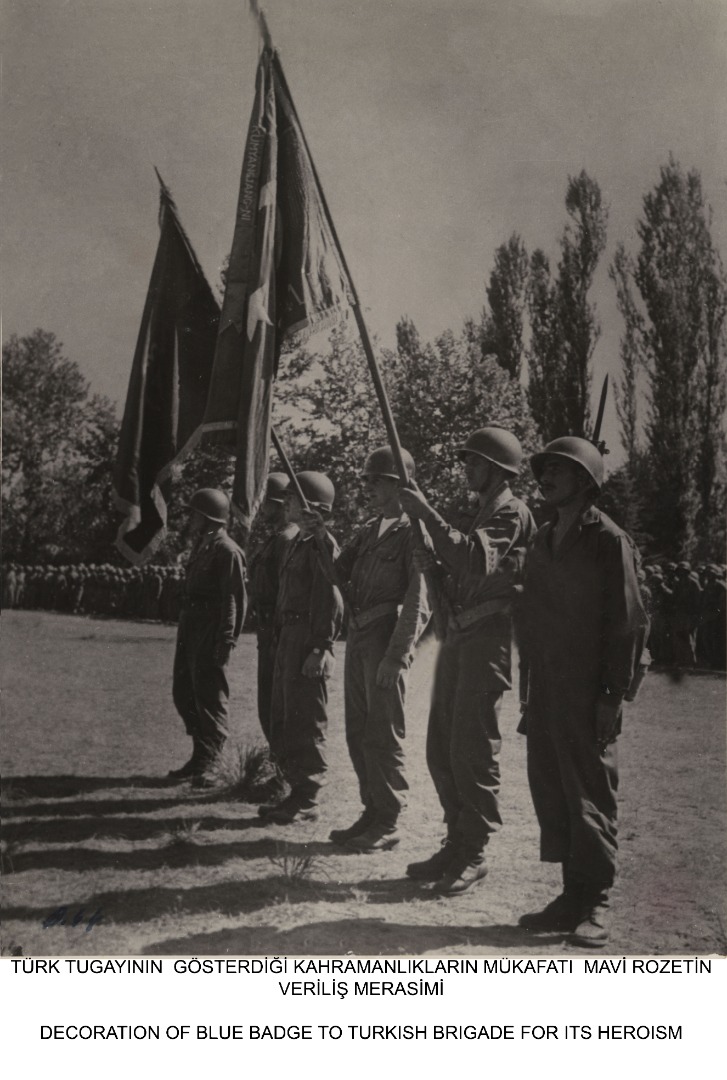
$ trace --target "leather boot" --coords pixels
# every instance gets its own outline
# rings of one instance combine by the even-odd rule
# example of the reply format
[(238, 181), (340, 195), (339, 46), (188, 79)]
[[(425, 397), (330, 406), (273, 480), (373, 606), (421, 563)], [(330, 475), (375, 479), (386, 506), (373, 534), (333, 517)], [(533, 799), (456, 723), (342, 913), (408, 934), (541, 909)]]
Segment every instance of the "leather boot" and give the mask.
[(580, 917), (578, 923), (569, 940), (573, 944), (588, 948), (599, 948), (605, 946), (609, 939), (609, 893), (607, 888), (584, 885)]
[(189, 760), (179, 768), (175, 769), (169, 771), (168, 776), (171, 779), (187, 779), (195, 775), (200, 771), (200, 767), (202, 756), (202, 749), (197, 739), (193, 739), (193, 749), (192, 754)]
[(456, 853), (454, 858), (442, 876), (432, 887), (433, 891), (443, 896), (456, 896), (464, 893), (480, 882), (486, 877), (488, 870), (484, 852), (467, 854), (460, 851)]
[(439, 881), (452, 863), (457, 853), (456, 847), (452, 839), (448, 836), (443, 840), (439, 849), (428, 859), (407, 865), (406, 874), (410, 879), (422, 881)]
[(329, 839), (335, 844), (341, 846), (345, 845), (350, 839), (364, 834), (374, 822), (375, 818), (374, 811), (368, 808), (365, 808), (357, 821), (347, 828), (343, 829), (333, 829), (329, 835)]
[(574, 932), (580, 920), (581, 914), (583, 885), (581, 881), (572, 877), (568, 870), (568, 862), (563, 862), (563, 892), (541, 910), (528, 913), (520, 917), (519, 924), (524, 929), (535, 932)]
[(382, 823), (375, 822), (364, 832), (349, 839), (346, 845), (346, 849), (360, 853), (372, 853), (392, 850), (399, 842), (400, 838), (397, 828), (396, 822)]

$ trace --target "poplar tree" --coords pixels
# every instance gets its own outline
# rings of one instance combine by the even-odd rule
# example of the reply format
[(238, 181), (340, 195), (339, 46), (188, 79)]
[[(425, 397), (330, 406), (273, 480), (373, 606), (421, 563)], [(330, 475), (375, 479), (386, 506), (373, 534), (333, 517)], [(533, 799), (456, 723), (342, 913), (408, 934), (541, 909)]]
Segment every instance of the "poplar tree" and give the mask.
[(590, 433), (591, 358), (601, 332), (594, 307), (587, 299), (598, 263), (606, 243), (608, 211), (597, 182), (582, 171), (577, 177), (569, 177), (565, 202), (569, 220), (560, 239), (560, 257), (555, 278), (551, 276), (549, 262), (542, 250), (536, 250), (531, 259), (528, 304), (532, 333), (529, 355), (529, 398), (534, 417), (545, 441), (566, 434), (587, 437)]
[(672, 158), (661, 170), (658, 184), (643, 199), (643, 214), (636, 227), (641, 246), (633, 259), (619, 247), (611, 271), (625, 328), (621, 343), (622, 375), (619, 408), (623, 441), (628, 453), (637, 461), (640, 453), (636, 439), (637, 375), (642, 370), (646, 380), (644, 527), (653, 535), (656, 550), (671, 557), (720, 557), (724, 546), (725, 441), (724, 419), (727, 396), (726, 345), (727, 283), (722, 262), (711, 235), (712, 211), (705, 201), (699, 172), (687, 172)]
[(489, 355), (493, 356), (497, 362), (514, 380), (519, 381), (522, 367), (524, 344), (523, 340), (529, 265), (527, 251), (518, 233), (513, 233), (508, 240), (497, 248), (493, 267), (486, 290), (487, 304), (483, 309), (479, 323), (470, 322), (466, 323), (466, 330), (471, 339), (478, 344), (483, 357)]

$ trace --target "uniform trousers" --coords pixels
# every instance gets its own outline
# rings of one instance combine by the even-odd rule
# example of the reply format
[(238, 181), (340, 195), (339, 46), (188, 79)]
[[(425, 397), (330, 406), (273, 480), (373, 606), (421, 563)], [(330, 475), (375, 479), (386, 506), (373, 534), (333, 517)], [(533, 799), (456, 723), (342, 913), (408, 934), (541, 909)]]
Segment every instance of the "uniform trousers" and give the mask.
[(500, 781), (499, 756), (501, 741), (498, 722), (503, 686), (486, 660), (495, 651), (498, 660), (509, 659), (509, 643), (499, 643), (479, 627), (469, 630), (450, 632), (440, 648), (436, 666), (427, 737), (427, 763), (443, 809), (449, 837), (463, 854), (472, 859), (480, 858), (489, 838), (502, 824), (498, 801)]
[(276, 646), (274, 629), (258, 629), (257, 638), (258, 661), (257, 666), (257, 700), (259, 721), (263, 733), (269, 745), (271, 738), (270, 730), (271, 726), (272, 692)]
[(272, 753), (285, 778), (291, 786), (290, 798), (304, 808), (315, 805), (327, 768), (325, 745), (327, 726), (327, 683), (323, 677), (312, 678), (302, 675), (303, 663), (311, 651), (308, 625), (302, 622), (298, 624), (286, 625), (279, 630), (275, 659), (272, 692), (270, 743)]
[(692, 668), (696, 666), (696, 628), (683, 627), (677, 623), (673, 627), (672, 631), (673, 647), (673, 662), (677, 667)]
[(531, 675), (527, 722), (527, 761), (529, 784), (541, 832), (540, 857), (542, 861), (567, 863), (569, 875), (596, 888), (610, 888), (615, 876), (617, 846), (617, 798), (618, 779), (616, 743), (600, 750), (596, 736), (595, 706), (597, 692), (562, 680), (556, 685), (539, 686)]
[(228, 710), (229, 690), (225, 667), (215, 661), (214, 656), (219, 620), (218, 614), (199, 612), (182, 612), (179, 623), (173, 673), (173, 700), (188, 733), (193, 739), (195, 757), (201, 768), (213, 761), (221, 751), (228, 735)]
[(395, 615), (378, 620), (359, 630), (350, 628), (347, 639), (344, 678), (346, 739), (352, 763), (358, 780), (362, 802), (366, 810), (373, 814), (374, 823), (392, 829), (405, 802), (405, 793), (408, 787), (404, 774), (404, 744), (405, 729), (404, 706), (406, 686), (406, 671), (401, 673), (394, 688), (386, 689), (378, 686), (376, 680), (379, 665), (387, 650), (397, 620)]

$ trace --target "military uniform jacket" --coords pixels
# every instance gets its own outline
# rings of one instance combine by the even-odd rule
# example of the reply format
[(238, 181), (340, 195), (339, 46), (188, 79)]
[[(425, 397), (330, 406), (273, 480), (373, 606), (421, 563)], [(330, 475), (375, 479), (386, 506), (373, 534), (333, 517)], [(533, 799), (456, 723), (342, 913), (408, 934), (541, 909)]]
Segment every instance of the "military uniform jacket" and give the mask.
[(539, 685), (581, 688), (585, 699), (592, 703), (603, 688), (622, 696), (629, 689), (641, 656), (649, 624), (641, 600), (635, 568), (635, 556), (630, 538), (596, 507), (588, 507), (570, 529), (555, 552), (552, 546), (552, 522), (539, 529), (527, 560), (522, 606), (523, 641), (529, 666), (531, 689)]
[(216, 641), (218, 645), (234, 645), (241, 631), (245, 615), (247, 599), (245, 585), (245, 564), (243, 552), (223, 528), (210, 535), (203, 536), (197, 546), (192, 550), (187, 567), (182, 604), (185, 617), (199, 615), (208, 617), (214, 614), (219, 620)]
[(429, 619), (429, 608), (425, 584), (422, 575), (413, 567), (414, 538), (410, 519), (403, 513), (397, 522), (391, 525), (379, 536), (381, 515), (369, 520), (343, 549), (335, 562), (336, 574), (341, 581), (346, 583), (346, 596), (354, 617), (381, 607), (382, 617), (386, 617), (385, 607), (400, 608), (386, 654), (386, 658), (403, 665), (409, 662), (415, 645)]
[(713, 580), (705, 586), (702, 596), (702, 603), (701, 612), (703, 620), (715, 620), (719, 619), (723, 620), (727, 606), (727, 588), (723, 580)]
[[(308, 628), (308, 648), (330, 649), (340, 633), (343, 613), (343, 603), (340, 590), (327, 579), (321, 567), (314, 537), (303, 537), (299, 533), (292, 540), (284, 557), (281, 568), (275, 615), (275, 626), (280, 628), (286, 625), (304, 623)], [(337, 557), (338, 547), (334, 539), (328, 534), (327, 543)]]
[(532, 516), (524, 503), (513, 495), (508, 485), (504, 483), (479, 510), (466, 533), (450, 527), (439, 515), (427, 519), (427, 527), (440, 563), (444, 590), (451, 610), (456, 614), (471, 610), (489, 601), (503, 600), (503, 606), (513, 598), (515, 587), (522, 575), (527, 548), (535, 532)]
[(454, 529), (438, 516), (427, 518), (427, 527), (440, 563), (439, 572), (449, 618), (446, 644), (454, 648), (464, 645), (475, 634), (478, 640), (479, 685), (498, 693), (511, 686), (511, 651), (512, 629), (511, 606), (524, 564), (526, 550), (535, 529), (530, 512), (523, 502), (514, 497), (506, 482), (481, 506), (466, 532)]
[(280, 571), (291, 543), (297, 533), (297, 526), (290, 524), (270, 536), (254, 555), (250, 563), (249, 573), (251, 606), (256, 616), (259, 629), (265, 629), (272, 626), (278, 592)]

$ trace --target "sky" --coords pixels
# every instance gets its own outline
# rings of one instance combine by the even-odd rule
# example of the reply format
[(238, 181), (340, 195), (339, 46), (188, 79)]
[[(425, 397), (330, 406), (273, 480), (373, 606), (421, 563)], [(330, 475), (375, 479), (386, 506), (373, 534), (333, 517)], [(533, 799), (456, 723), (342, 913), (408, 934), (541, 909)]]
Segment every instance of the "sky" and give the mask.
[[(554, 261), (565, 218), (566, 179), (584, 169), (599, 182), (610, 209), (608, 246), (592, 290), (603, 330), (594, 358), (594, 398), (604, 372), (617, 373), (620, 321), (606, 268), (618, 242), (636, 250), (635, 228), (644, 196), (672, 152), (685, 168), (698, 168), (714, 213), (714, 236), (727, 259), (727, 4), (722, 0), (266, 0), (264, 8), (371, 331), (386, 345), (393, 345), (397, 319), (406, 313), (428, 339), (480, 312), (496, 246), (517, 230), (529, 251), (542, 246)], [(2, 125), (3, 164), (2, 295), (3, 339), (41, 327), (55, 333), (97, 392), (109, 396), (121, 410), (157, 241), (157, 166), (175, 198), (180, 217), (210, 281), (216, 283), (230, 243), (259, 47), (257, 31), (243, 0), (3, 0)], [(618, 431), (611, 399), (603, 433), (618, 455)]]

